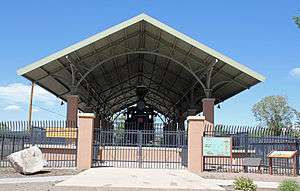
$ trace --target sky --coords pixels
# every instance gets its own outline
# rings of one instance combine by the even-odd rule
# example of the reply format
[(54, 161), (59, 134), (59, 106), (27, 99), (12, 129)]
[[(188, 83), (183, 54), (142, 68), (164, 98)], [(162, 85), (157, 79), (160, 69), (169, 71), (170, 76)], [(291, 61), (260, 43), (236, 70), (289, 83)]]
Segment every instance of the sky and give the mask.
[[(30, 82), (16, 74), (17, 69), (22, 67), (112, 26), (140, 14), (145, 13), (204, 44), (228, 56), (265, 76), (267, 80), (227, 100), (220, 104), (220, 109), (216, 109), (216, 123), (239, 125), (255, 125), (256, 122), (251, 111), (252, 106), (264, 97), (271, 95), (282, 95), (287, 97), (290, 105), (299, 111), (300, 107), (300, 30), (293, 22), (292, 17), (300, 14), (300, 0), (253, 0), (249, 1), (231, 0), (190, 1), (146, 0), (115, 0), (105, 1), (37, 0), (17, 1), (1, 1), (0, 9), (0, 120), (28, 120), (28, 106), (30, 90)], [(62, 105), (60, 100), (41, 88), (35, 87), (33, 120), (50, 120), (54, 119), (63, 120), (66, 114), (66, 104)]]

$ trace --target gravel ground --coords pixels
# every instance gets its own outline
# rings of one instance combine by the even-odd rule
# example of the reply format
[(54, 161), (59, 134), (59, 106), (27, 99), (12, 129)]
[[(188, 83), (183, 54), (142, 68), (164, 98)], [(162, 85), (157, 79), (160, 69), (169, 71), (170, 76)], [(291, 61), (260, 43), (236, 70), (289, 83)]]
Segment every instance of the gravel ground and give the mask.
[(45, 169), (44, 171), (37, 173), (29, 175), (25, 175), (17, 173), (13, 168), (0, 168), (0, 178), (10, 178), (27, 177), (33, 177), (50, 176), (60, 176), (69, 175), (73, 175), (78, 173), (79, 172), (74, 169)]
[(206, 172), (205, 172), (197, 174), (200, 176), (207, 179), (218, 179), (229, 180), (233, 180), (238, 177), (246, 177), (251, 179), (255, 181), (275, 182), (279, 182), (286, 179), (292, 179), (296, 180), (300, 182), (300, 176), (296, 177), (290, 176), (284, 176), (263, 174), (251, 173), (218, 173)]
[[(257, 188), (256, 191), (275, 191), (278, 189), (267, 189)], [(235, 191), (233, 187), (234, 186), (224, 186), (226, 187), (222, 187), (226, 189), (226, 191)]]
[[(47, 182), (45, 183), (33, 183), (15, 184), (1, 184), (0, 189), (0, 191), (48, 191), (52, 188), (55, 187), (53, 186), (59, 182)], [(227, 189), (225, 190), (228, 191), (234, 191), (233, 187), (231, 186), (227, 186), (223, 188)], [(276, 189), (257, 189), (257, 191), (276, 191)]]
[[(14, 169), (10, 168), (0, 168), (0, 179), (7, 178), (12, 178), (39, 177), (56, 176), (73, 175), (78, 173), (79, 172), (74, 169), (47, 169), (41, 172), (30, 175), (25, 175), (17, 173)], [(31, 183), (5, 184), (1, 184), (0, 187), (0, 191), (49, 191), (57, 182), (51, 181), (53, 182), (47, 182)]]
[(33, 183), (15, 184), (1, 184), (0, 187), (0, 191), (49, 191), (57, 182), (47, 182), (43, 183)]

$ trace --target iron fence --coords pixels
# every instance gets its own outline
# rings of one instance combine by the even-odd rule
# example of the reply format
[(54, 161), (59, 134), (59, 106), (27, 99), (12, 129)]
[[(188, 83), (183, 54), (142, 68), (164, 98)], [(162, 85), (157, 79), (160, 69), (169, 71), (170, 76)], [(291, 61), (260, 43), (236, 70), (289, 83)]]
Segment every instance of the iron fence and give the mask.
[(74, 122), (58, 121), (33, 121), (30, 123), (27, 121), (12, 121), (8, 122), (0, 122), (0, 167), (6, 167), (11, 166), (7, 160), (7, 156), (15, 152), (35, 145), (39, 147), (42, 151), (44, 158), (48, 161), (47, 167), (76, 167), (77, 147), (77, 127)]
[(104, 130), (99, 128), (94, 130), (93, 155), (93, 160), (92, 167), (106, 166), (134, 168), (166, 168), (179, 169), (184, 168), (187, 162), (187, 149), (186, 140), (187, 136), (185, 131), (168, 130), (164, 128), (164, 124), (156, 124), (149, 129), (149, 124), (145, 124), (149, 130), (128, 130), (120, 128), (108, 129)]
[[(204, 157), (204, 169), (208, 171), (227, 172), (246, 172), (269, 173), (269, 161), (268, 154), (273, 151), (299, 151), (299, 140), (298, 138), (299, 132), (292, 129), (287, 129), (277, 132), (269, 128), (241, 126), (230, 126), (218, 125), (214, 127), (206, 126), (205, 137), (232, 137), (232, 158), (224, 157)], [(292, 159), (276, 158), (273, 161), (273, 174), (287, 175), (292, 174)], [(299, 173), (299, 156), (297, 156), (297, 170)]]

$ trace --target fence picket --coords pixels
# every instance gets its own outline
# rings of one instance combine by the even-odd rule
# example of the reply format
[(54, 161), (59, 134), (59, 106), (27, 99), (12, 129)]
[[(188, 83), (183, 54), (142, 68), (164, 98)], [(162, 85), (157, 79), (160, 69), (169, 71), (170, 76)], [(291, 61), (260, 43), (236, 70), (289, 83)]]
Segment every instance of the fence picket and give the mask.
[[(295, 136), (298, 134), (297, 130), (286, 129), (280, 132), (280, 134), (271, 129), (257, 126), (255, 127), (246, 126), (220, 125), (215, 125), (212, 131), (206, 131), (204, 136), (211, 137), (221, 136), (226, 137), (232, 137), (233, 141), (233, 157), (235, 162), (232, 168), (234, 169), (229, 168), (228, 158), (224, 157), (205, 157), (204, 162), (204, 169), (222, 172), (229, 172), (232, 170), (235, 172), (240, 172), (245, 171), (244, 164), (244, 158), (260, 158), (262, 164), (261, 166), (263, 173), (268, 173), (269, 167), (268, 159), (268, 155), (271, 151), (276, 150), (297, 150), (299, 153), (298, 137)], [(291, 160), (285, 159), (273, 159), (274, 166), (276, 174), (291, 174), (292, 172)], [(249, 166), (247, 172), (257, 172), (258, 168), (254, 166)], [(299, 155), (297, 158), (297, 172), (299, 172)]]
[(10, 165), (6, 158), (8, 155), (12, 153), (34, 145), (37, 145), (42, 151), (45, 158), (49, 161), (48, 167), (75, 167), (76, 163), (77, 147), (77, 127), (73, 126), (69, 129), (65, 128), (68, 126), (66, 121), (50, 121), (43, 120), (39, 121), (1, 121), (0, 124), (0, 167), (6, 167), (10, 166)]

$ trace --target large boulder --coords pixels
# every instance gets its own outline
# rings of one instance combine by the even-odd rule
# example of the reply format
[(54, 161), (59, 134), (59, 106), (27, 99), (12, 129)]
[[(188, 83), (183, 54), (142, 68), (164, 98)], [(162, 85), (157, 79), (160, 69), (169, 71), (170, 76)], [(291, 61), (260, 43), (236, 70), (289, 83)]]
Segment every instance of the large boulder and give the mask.
[(7, 158), (13, 168), (18, 172), (24, 174), (30, 174), (38, 172), (42, 170), (43, 168), (47, 163), (47, 162), (43, 157), (41, 150), (36, 146), (32, 146), (32, 147), (26, 149), (10, 154)]

